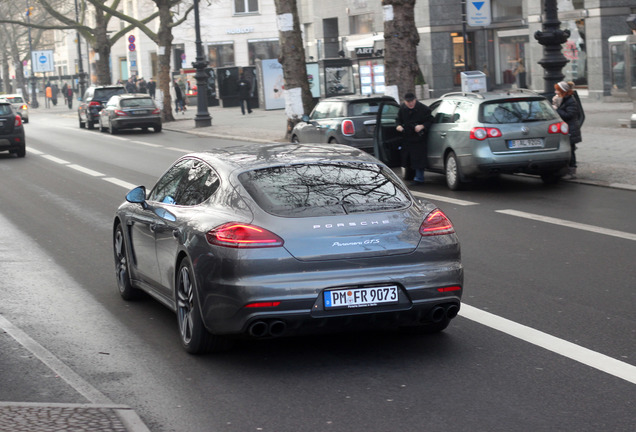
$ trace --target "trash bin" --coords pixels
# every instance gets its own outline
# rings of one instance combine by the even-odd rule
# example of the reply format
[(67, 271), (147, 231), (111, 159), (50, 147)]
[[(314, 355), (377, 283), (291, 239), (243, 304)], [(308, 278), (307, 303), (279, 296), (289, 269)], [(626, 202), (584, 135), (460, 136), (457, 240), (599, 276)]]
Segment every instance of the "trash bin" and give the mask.
[(460, 73), (461, 84), (461, 88), (463, 92), (487, 92), (487, 78), (484, 72), (478, 71), (466, 71)]

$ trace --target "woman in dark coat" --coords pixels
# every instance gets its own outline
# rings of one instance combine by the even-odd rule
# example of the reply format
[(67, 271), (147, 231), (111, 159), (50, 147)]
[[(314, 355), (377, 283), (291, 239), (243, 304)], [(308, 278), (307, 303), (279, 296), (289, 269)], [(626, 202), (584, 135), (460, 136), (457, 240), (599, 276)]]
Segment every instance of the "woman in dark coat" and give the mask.
[(579, 120), (581, 115), (578, 104), (574, 96), (574, 83), (562, 81), (554, 85), (556, 94), (553, 100), (553, 106), (562, 119), (568, 124), (571, 148), (571, 156), (568, 173), (570, 178), (574, 178), (576, 174), (576, 169), (577, 165), (575, 156), (576, 144), (582, 142), (581, 130)]

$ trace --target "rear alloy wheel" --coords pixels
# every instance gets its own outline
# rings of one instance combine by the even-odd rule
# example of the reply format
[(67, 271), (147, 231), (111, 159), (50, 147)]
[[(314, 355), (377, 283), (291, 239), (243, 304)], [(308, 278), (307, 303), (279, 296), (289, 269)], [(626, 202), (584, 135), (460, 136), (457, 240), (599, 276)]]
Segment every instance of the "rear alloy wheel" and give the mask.
[(208, 352), (216, 352), (225, 350), (229, 347), (229, 343), (227, 339), (220, 336), (214, 335), (208, 332), (203, 323), (196, 291), (196, 284), (192, 267), (188, 258), (184, 258), (181, 263), (178, 271), (176, 289), (177, 316), (180, 338), (182, 345), (187, 352), (193, 354), (202, 354)]
[(103, 127), (101, 118), (100, 117), (99, 124), (99, 131), (102, 133), (106, 131), (107, 130)]
[(130, 278), (124, 233), (121, 224), (116, 227), (113, 239), (114, 258), (115, 262), (117, 284), (121, 297), (126, 300), (134, 300), (140, 297), (142, 293), (139, 289), (133, 287)]
[(79, 128), (85, 128), (85, 122), (84, 122), (80, 119), (82, 118), (78, 116), (79, 126)]
[(460, 167), (458, 163), (457, 158), (454, 152), (450, 152), (446, 157), (445, 166), (445, 173), (447, 185), (449, 189), (455, 191), (461, 189), (462, 185)]
[(117, 129), (113, 126), (112, 122), (109, 122), (109, 132), (112, 136), (113, 135), (117, 133)]

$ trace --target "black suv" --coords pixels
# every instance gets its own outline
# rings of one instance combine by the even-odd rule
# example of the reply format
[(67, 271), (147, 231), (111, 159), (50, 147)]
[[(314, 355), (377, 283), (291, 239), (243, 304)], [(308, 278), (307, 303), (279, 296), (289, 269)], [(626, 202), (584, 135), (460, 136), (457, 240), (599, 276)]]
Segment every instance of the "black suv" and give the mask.
[(10, 153), (14, 153), (19, 157), (24, 157), (26, 153), (25, 140), (25, 133), (21, 117), (14, 112), (11, 103), (4, 101), (6, 102), (0, 102), (0, 151), (9, 151)]
[(106, 102), (114, 95), (126, 93), (125, 87), (118, 85), (114, 85), (112, 86), (92, 86), (87, 89), (78, 108), (79, 127), (83, 129), (85, 125), (88, 129), (93, 129), (95, 124), (99, 121), (99, 114)]

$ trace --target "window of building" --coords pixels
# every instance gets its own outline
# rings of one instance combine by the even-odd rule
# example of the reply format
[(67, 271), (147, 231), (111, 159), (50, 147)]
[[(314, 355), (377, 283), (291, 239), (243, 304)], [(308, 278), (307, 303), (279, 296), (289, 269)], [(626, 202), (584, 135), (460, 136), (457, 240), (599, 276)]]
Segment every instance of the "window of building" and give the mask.
[(220, 67), (235, 66), (234, 51), (233, 42), (224, 42), (222, 43), (212, 44), (208, 45), (208, 57), (209, 67), (215, 68)]
[(373, 16), (372, 12), (367, 14), (355, 15), (349, 17), (349, 24), (350, 34), (362, 34), (371, 33), (374, 31), (373, 26)]
[(529, 36), (521, 34), (515, 35), (501, 32), (498, 36), (498, 43), (497, 47), (499, 56), (498, 61), (498, 69), (497, 84), (502, 84), (508, 87), (515, 85), (519, 87), (526, 87), (530, 84), (525, 80), (529, 77), (530, 66), (526, 60), (526, 52), (529, 41)]
[(234, 0), (235, 14), (239, 14), (256, 13), (259, 11), (258, 6), (258, 0)]
[(563, 46), (562, 53), (569, 61), (563, 70), (566, 80), (572, 81), (578, 86), (582, 86), (587, 85), (587, 59), (585, 37), (585, 19), (579, 19), (577, 20), (570, 20), (562, 22), (561, 29), (570, 29), (570, 36)]
[[(473, 33), (467, 33), (466, 37), (467, 41), (466, 50), (464, 46), (464, 38), (462, 34), (454, 32), (451, 35), (453, 46), (453, 62), (454, 84), (456, 86), (461, 86), (461, 72), (473, 69), (474, 59), (474, 54)], [(464, 59), (465, 55), (467, 55), (468, 59)]]
[(257, 59), (263, 60), (270, 59), (278, 59), (280, 55), (280, 47), (278, 38), (274, 38), (270, 39), (265, 39), (248, 41), (249, 65), (255, 65)]
[(492, 17), (494, 21), (499, 21), (513, 19), (519, 19), (523, 18), (522, 4), (522, 0), (492, 0), (491, 5), (491, 11)]

